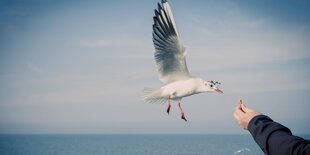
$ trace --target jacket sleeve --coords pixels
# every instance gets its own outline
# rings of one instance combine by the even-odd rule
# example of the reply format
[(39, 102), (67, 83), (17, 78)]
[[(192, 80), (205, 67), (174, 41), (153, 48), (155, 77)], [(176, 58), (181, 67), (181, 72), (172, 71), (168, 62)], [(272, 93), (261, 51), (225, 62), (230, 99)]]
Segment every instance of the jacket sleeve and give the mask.
[(260, 147), (266, 155), (310, 155), (310, 141), (308, 140), (304, 140), (303, 138), (292, 135), (291, 131), (286, 127), (276, 122), (275, 122), (267, 116), (263, 115), (260, 115), (256, 116), (249, 122), (248, 129), (251, 134), (256, 142)]

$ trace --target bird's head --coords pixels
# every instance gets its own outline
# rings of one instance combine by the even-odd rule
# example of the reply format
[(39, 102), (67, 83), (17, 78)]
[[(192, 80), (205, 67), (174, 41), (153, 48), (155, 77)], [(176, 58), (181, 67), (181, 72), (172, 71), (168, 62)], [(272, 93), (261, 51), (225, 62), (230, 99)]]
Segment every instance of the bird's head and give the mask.
[(223, 91), (219, 89), (219, 86), (221, 83), (217, 81), (213, 82), (215, 81), (204, 81), (204, 91), (208, 92), (212, 92), (223, 93)]

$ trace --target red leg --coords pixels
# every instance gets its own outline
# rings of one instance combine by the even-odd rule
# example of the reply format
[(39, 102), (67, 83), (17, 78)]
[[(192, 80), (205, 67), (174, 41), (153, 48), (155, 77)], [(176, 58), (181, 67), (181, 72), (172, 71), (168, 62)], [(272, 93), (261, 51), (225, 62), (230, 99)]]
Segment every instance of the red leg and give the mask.
[(168, 103), (167, 110), (168, 116), (170, 111), (171, 106), (170, 101), (170, 99), (171, 101), (170, 96), (168, 96)]
[(181, 113), (181, 119), (185, 120), (186, 122), (187, 120), (184, 115), (184, 113), (181, 107), (181, 98), (178, 103), (179, 108)]

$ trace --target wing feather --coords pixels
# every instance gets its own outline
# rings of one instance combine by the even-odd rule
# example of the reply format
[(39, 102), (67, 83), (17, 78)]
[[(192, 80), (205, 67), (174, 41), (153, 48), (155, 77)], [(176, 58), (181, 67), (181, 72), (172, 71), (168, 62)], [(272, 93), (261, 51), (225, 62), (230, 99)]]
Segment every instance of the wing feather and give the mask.
[(162, 4), (158, 3), (158, 9), (154, 11), (155, 15), (153, 18), (154, 23), (153, 26), (153, 41), (155, 49), (155, 53), (154, 54), (161, 82), (167, 83), (172, 82), (177, 80), (186, 79), (190, 77), (190, 75), (187, 68), (185, 56), (185, 48), (184, 48), (178, 33), (176, 25), (171, 8), (169, 4), (166, 0), (162, 0)]

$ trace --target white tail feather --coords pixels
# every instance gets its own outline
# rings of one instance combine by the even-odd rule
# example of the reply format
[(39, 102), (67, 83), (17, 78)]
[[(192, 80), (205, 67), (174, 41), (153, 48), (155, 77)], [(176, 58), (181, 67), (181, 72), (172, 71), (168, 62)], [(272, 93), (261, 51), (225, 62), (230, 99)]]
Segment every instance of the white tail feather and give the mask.
[(162, 104), (166, 102), (167, 100), (167, 98), (162, 96), (162, 94), (161, 89), (151, 88), (144, 88), (143, 93), (144, 93), (143, 98), (143, 100), (148, 102), (151, 103), (162, 103)]

